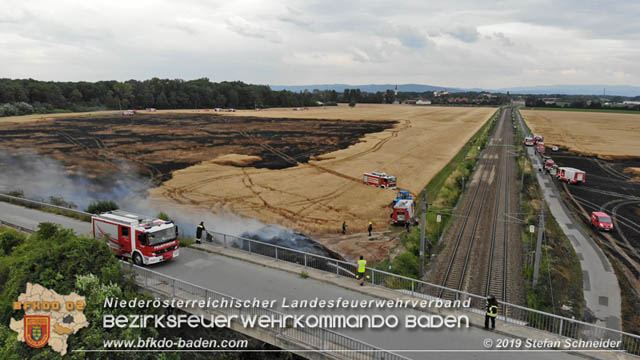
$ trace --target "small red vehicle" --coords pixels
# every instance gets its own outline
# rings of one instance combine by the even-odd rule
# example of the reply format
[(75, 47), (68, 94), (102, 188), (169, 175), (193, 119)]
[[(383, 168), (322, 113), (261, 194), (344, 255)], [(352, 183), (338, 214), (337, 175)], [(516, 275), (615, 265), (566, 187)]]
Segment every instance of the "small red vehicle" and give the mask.
[(591, 224), (596, 228), (600, 230), (607, 231), (612, 231), (613, 229), (613, 225), (612, 220), (610, 216), (603, 212), (592, 212), (591, 217)]

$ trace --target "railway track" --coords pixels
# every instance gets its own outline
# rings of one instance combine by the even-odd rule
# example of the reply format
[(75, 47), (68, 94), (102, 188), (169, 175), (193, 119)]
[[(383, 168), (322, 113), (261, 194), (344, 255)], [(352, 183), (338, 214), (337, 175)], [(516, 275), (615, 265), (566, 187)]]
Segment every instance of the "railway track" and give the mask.
[[(506, 109), (500, 116), (492, 142), (481, 158), (475, 177), (474, 187), (469, 189), (470, 198), (464, 212), (457, 217), (460, 224), (455, 234), (450, 234), (455, 241), (445, 272), (441, 279), (441, 285), (448, 288), (486, 295), (493, 294), (500, 300), (506, 301), (508, 296), (509, 252), (509, 244), (510, 222), (508, 218), (512, 188), (510, 184), (513, 170), (510, 147), (513, 143), (513, 132), (510, 120), (510, 110)], [(440, 293), (441, 297), (451, 299), (455, 297), (455, 293), (443, 289)], [(492, 193), (495, 193), (495, 200), (487, 201)], [(487, 231), (480, 230), (487, 225), (491, 226)]]

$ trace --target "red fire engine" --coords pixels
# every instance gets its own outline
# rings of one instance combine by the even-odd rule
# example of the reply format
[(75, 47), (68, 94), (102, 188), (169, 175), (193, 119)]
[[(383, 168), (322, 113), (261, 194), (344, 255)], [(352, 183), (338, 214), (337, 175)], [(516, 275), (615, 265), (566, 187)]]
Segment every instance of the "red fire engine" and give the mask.
[(560, 181), (564, 181), (571, 184), (584, 183), (586, 182), (586, 173), (583, 171), (578, 169), (567, 167), (559, 167), (556, 174), (557, 177)]
[(536, 147), (536, 151), (541, 154), (544, 154), (546, 149), (545, 146), (546, 145), (542, 142), (537, 142)]
[(110, 248), (119, 256), (133, 259), (135, 265), (144, 265), (158, 263), (179, 256), (178, 227), (173, 222), (150, 218), (122, 211), (116, 210), (92, 216), (92, 229), (93, 237), (97, 239), (106, 239)]
[(404, 199), (398, 201), (393, 208), (393, 213), (391, 214), (392, 222), (390, 223), (401, 225), (408, 223), (406, 222), (415, 223), (415, 218), (414, 220), (415, 210), (414, 203), (412, 199)]
[(554, 164), (555, 166), (555, 161), (551, 159), (545, 160), (544, 167), (547, 172), (549, 172), (553, 166)]
[(540, 135), (533, 135), (534, 144), (536, 144), (544, 142), (544, 137)]
[(383, 188), (387, 188), (396, 189), (396, 176), (387, 175), (386, 173), (371, 172), (363, 174), (363, 184), (371, 185)]
[(523, 142), (525, 146), (533, 146), (534, 144), (534, 138), (530, 136), (529, 136), (525, 138)]

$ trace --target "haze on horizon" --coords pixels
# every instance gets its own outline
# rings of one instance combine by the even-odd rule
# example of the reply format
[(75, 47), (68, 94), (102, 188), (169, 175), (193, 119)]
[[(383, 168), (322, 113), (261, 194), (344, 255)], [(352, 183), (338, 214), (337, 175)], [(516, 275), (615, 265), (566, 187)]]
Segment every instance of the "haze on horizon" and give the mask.
[(251, 83), (289, 85), (343, 83), (355, 84), (414, 83), (466, 88), (495, 88), (557, 84), (640, 85), (637, 64), (640, 58), (640, 1), (514, 1), (481, 2), (465, 0), (454, 2), (429, 2), (409, 0), (398, 4), (386, 1), (284, 1), (268, 3), (253, 0), (227, 1), (128, 1), (90, 2), (77, 0), (64, 2), (3, 0), (0, 23), (0, 77), (64, 81), (82, 81), (144, 79), (153, 77), (190, 79), (207, 77), (214, 81), (239, 80)]

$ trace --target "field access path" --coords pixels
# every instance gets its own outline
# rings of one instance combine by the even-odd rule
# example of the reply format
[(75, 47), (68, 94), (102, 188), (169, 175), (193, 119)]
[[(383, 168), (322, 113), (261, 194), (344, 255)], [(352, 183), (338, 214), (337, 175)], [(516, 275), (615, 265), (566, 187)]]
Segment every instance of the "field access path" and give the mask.
[[(541, 186), (544, 198), (552, 214), (573, 246), (580, 261), (583, 274), (584, 297), (588, 311), (595, 318), (593, 322), (597, 325), (615, 329), (621, 329), (621, 298), (620, 289), (616, 275), (608, 259), (592, 238), (582, 229), (580, 223), (563, 203), (560, 192), (555, 182), (551, 180), (545, 172), (535, 171), (538, 182)], [(541, 167), (542, 163), (531, 146), (526, 150), (534, 169)], [(516, 111), (516, 116), (525, 136), (530, 134), (520, 113)]]
[[(500, 300), (518, 304), (522, 304), (524, 300), (522, 282), (522, 245), (520, 240), (518, 227), (510, 215), (519, 209), (514, 148), (514, 127), (511, 120), (511, 109), (507, 108), (501, 112), (492, 137), (487, 148), (482, 152), (464, 196), (455, 210), (455, 221), (443, 237), (444, 248), (438, 257), (428, 277), (430, 281), (447, 287), (485, 296), (493, 295)], [(444, 291), (441, 295), (446, 297), (451, 295)]]

